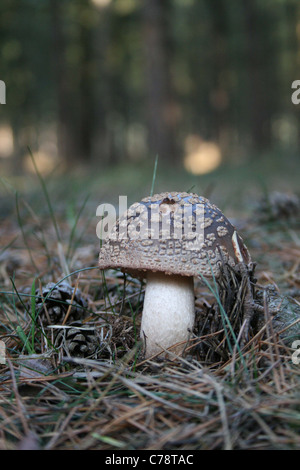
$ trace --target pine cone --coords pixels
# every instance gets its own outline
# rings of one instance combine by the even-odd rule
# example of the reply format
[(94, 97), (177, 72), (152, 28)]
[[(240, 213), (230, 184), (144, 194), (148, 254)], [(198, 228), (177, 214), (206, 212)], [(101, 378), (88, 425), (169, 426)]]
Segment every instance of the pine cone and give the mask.
[(96, 329), (92, 326), (86, 326), (79, 322), (73, 322), (69, 327), (64, 329), (60, 331), (59, 335), (57, 336), (56, 345), (60, 344), (64, 348), (68, 355), (75, 357), (86, 357), (91, 356), (96, 353), (97, 349), (99, 345), (99, 341), (97, 338)]
[(266, 222), (282, 220), (294, 221), (298, 220), (300, 212), (300, 199), (298, 195), (294, 194), (282, 193), (275, 191), (266, 196), (262, 198), (259, 202), (256, 211), (259, 221)]
[(39, 290), (36, 290), (36, 310), (40, 315), (43, 321), (48, 324), (58, 324), (62, 323), (68, 311), (70, 305), (72, 302), (70, 313), (68, 317), (68, 321), (75, 321), (85, 316), (85, 309), (88, 306), (79, 289), (77, 289), (74, 295), (74, 290), (68, 283), (63, 281), (55, 287), (55, 283), (49, 282), (42, 290), (42, 296)]

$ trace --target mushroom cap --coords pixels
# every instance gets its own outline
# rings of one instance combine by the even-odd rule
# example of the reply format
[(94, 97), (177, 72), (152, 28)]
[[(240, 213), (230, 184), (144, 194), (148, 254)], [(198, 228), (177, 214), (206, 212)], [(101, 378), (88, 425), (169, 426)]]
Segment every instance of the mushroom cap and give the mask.
[(142, 278), (146, 276), (147, 271), (158, 272), (174, 275), (216, 277), (220, 274), (220, 265), (225, 262), (233, 266), (240, 262), (244, 262), (248, 265), (251, 261), (250, 255), (242, 239), (237, 233), (235, 228), (217, 207), (205, 198), (193, 193), (179, 192), (166, 192), (142, 199), (140, 203), (135, 203), (123, 214), (119, 218), (101, 247), (99, 258), (99, 269), (118, 268), (134, 276)]

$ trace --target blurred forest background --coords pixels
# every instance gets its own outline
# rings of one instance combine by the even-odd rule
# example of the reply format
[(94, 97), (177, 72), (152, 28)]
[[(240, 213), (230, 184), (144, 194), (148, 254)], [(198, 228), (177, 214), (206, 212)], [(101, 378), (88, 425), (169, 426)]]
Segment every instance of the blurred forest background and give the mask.
[(225, 165), (243, 165), (250, 161), (259, 166), (262, 159), (269, 159), (271, 168), (275, 169), (275, 160), (296, 176), (299, 167), (300, 129), (300, 105), (294, 105), (291, 100), (293, 80), (300, 79), (300, 0), (32, 0), (0, 0), (0, 79), (6, 83), (6, 105), (0, 105), (0, 169), (2, 175), (30, 173), (31, 160), (28, 154), (29, 146), (42, 173), (57, 171), (70, 173), (75, 168), (96, 168), (99, 173), (120, 165), (152, 168), (157, 155), (163, 168), (181, 168), (183, 172), (198, 175), (205, 174)]

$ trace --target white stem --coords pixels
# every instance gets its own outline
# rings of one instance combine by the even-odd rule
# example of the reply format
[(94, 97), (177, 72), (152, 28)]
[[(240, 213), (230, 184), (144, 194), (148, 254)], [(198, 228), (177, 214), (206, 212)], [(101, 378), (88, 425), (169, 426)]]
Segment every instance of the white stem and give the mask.
[[(141, 338), (145, 340), (146, 352), (146, 357), (151, 356), (181, 341), (187, 341), (190, 333), (194, 325), (195, 310), (193, 277), (188, 277), (167, 275), (160, 273), (148, 273), (142, 318), (141, 329)], [(171, 350), (177, 354), (182, 353), (185, 344)]]

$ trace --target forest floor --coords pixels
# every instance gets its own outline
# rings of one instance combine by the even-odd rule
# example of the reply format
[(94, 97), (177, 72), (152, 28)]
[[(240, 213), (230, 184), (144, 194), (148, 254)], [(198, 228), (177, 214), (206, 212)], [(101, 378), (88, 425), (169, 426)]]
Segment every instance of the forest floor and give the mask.
[[(261, 184), (255, 168), (232, 172), (224, 170), (215, 180), (208, 176), (202, 179), (177, 177), (172, 180), (172, 187), (166, 187), (170, 174), (158, 172), (153, 192), (172, 190), (192, 191), (212, 198), (237, 227), (257, 264), (255, 295), (261, 303), (261, 316), (245, 344), (240, 344), (238, 332), (231, 328), (232, 312), (225, 312), (225, 322), (219, 304), (221, 287), (214, 283), (209, 288), (196, 282), (196, 325), (184, 357), (173, 356), (163, 361), (156, 357), (144, 360), (139, 338), (144, 286), (140, 281), (112, 270), (101, 273), (97, 267), (99, 241), (96, 236), (96, 206), (104, 202), (118, 204), (118, 195), (128, 195), (128, 205), (151, 192), (151, 176), (122, 168), (95, 178), (88, 175), (50, 180), (36, 175), (19, 184), (16, 179), (3, 180), (0, 237), (0, 449), (40, 449), (59, 450), (74, 449), (127, 450), (300, 449), (300, 363), (294, 340), (300, 340), (300, 206), (296, 194), (297, 184), (281, 182), (280, 170), (268, 184)], [(218, 319), (218, 331), (207, 318)], [(50, 302), (49, 297), (55, 290), (56, 298)], [(274, 189), (281, 189), (282, 195), (275, 195)]]

